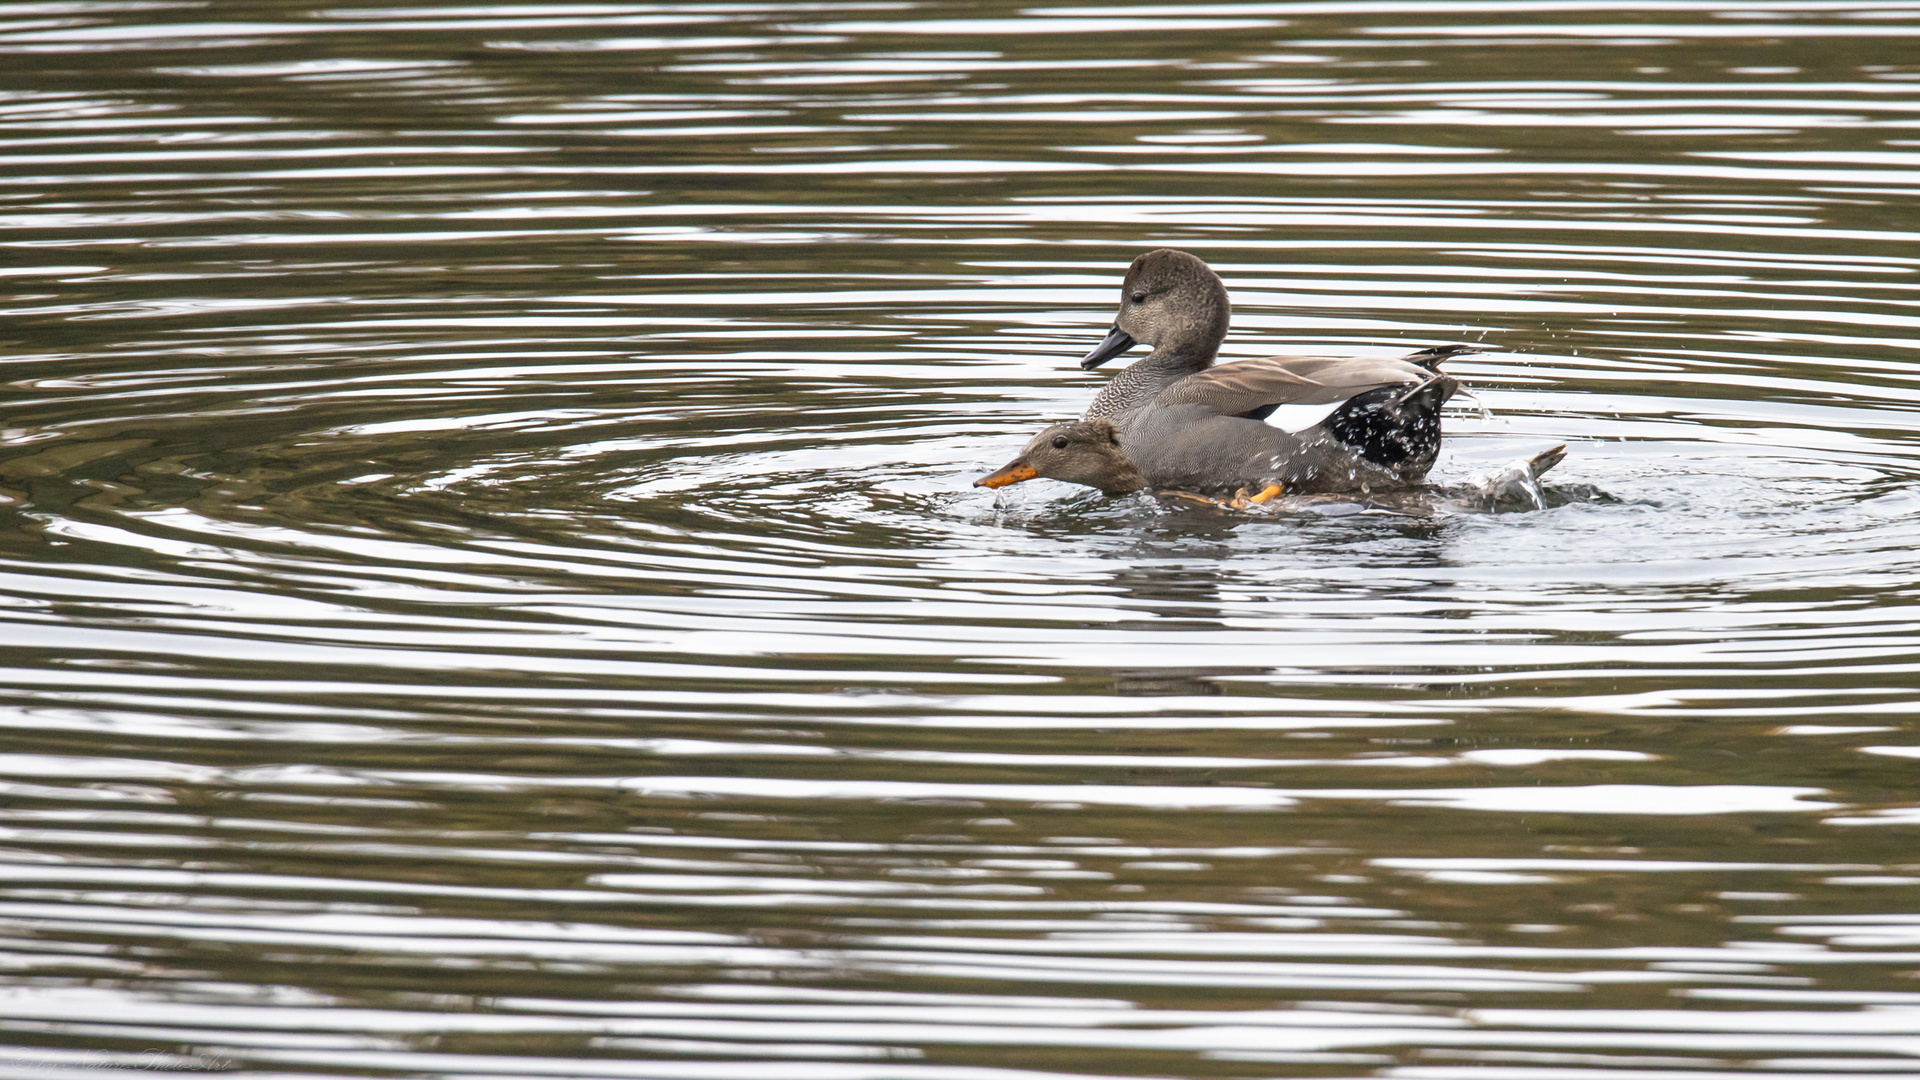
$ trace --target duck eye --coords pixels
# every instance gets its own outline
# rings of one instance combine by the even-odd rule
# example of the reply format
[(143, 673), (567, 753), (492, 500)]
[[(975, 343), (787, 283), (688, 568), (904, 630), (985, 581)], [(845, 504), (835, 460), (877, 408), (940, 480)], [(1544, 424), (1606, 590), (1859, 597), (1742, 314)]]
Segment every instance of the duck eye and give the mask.
[(1143, 303), (1147, 298), (1146, 292), (1134, 292), (1130, 298), (1133, 303)]
[(1053, 437), (1052, 446), (1056, 449), (1065, 449), (1069, 444), (1069, 440), (1065, 435)]

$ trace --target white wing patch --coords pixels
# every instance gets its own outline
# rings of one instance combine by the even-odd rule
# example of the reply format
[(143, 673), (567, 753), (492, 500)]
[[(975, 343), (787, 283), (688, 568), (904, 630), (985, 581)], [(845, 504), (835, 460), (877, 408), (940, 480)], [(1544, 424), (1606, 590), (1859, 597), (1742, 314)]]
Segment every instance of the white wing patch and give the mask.
[(1266, 419), (1265, 423), (1290, 433), (1296, 433), (1314, 425), (1332, 413), (1343, 401), (1325, 404), (1290, 404), (1278, 406)]

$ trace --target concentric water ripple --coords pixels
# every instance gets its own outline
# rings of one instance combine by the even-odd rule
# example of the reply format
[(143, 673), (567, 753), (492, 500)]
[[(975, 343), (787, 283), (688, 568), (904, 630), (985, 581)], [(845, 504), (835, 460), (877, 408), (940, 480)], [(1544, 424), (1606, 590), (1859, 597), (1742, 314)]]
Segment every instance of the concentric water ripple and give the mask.
[[(1920, 12), (1903, 0), (1312, 2), (1005, 6), (904, 2), (470, 5), (382, 8), (91, 0), (0, 7), (0, 356), (9, 386), (0, 490), (0, 1077), (164, 1070), (274, 1076), (796, 1077), (1375, 1076), (1451, 1079), (1911, 1075), (1920, 1059), (1916, 710), (1920, 269)], [(991, 493), (969, 485), (1100, 385), (1073, 363), (1106, 329), (1126, 263), (1155, 245), (1193, 250), (1222, 272), (1235, 302), (1229, 357), (1472, 344), (1435, 480), (1447, 484), (1562, 441), (1571, 447), (1537, 512), (1250, 514), (1038, 482)]]

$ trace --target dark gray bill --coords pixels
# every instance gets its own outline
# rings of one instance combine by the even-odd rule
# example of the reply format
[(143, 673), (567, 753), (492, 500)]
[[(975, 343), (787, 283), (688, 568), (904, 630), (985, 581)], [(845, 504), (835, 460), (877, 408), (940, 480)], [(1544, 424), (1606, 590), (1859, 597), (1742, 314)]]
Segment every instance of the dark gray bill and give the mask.
[(1105, 362), (1132, 348), (1136, 343), (1134, 339), (1115, 324), (1098, 346), (1081, 359), (1080, 364), (1083, 370), (1093, 370)]

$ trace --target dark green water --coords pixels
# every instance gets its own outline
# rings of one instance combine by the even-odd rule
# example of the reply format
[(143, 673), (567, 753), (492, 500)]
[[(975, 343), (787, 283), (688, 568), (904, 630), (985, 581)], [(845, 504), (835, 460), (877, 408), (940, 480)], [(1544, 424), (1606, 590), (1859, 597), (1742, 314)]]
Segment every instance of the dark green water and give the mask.
[[(0, 1078), (165, 1070), (260, 1076), (907, 1080), (1332, 1076), (1457, 1080), (1913, 1076), (1920, 1065), (1920, 72), (1920, 9), (1908, 0), (1314, 2), (1019, 7), (1002, 3), (586, 4), (390, 8), (87, 0), (0, 5), (0, 498)], [(968, 486), (1102, 384), (1073, 363), (1107, 328), (1126, 263), (1156, 245), (1190, 249), (1221, 270), (1236, 303), (1229, 356), (1481, 344), (1452, 366), (1487, 407), (1449, 410), (1443, 482), (1567, 441), (1551, 510), (1426, 518), (1229, 515), (1037, 482), (992, 494)]]

